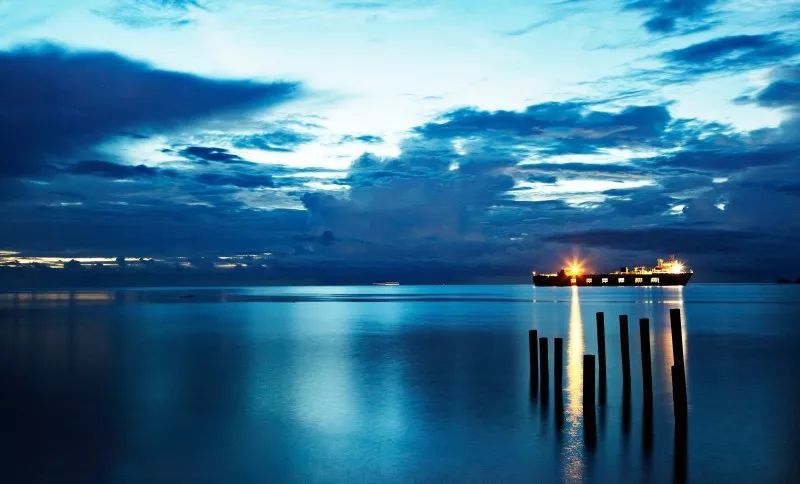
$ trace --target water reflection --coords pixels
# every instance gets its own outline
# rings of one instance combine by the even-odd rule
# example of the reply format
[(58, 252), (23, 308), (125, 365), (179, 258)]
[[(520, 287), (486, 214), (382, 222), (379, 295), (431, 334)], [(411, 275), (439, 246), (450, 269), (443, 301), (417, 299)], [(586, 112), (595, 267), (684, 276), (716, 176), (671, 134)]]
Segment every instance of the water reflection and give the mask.
[(113, 299), (113, 295), (107, 291), (33, 291), (29, 292), (18, 292), (4, 293), (0, 292), (0, 303), (6, 303), (10, 302), (14, 305), (47, 302), (67, 302), (71, 303), (78, 302), (105, 302)]
[(664, 302), (662, 306), (663, 311), (660, 316), (661, 320), (667, 323), (660, 326), (659, 340), (661, 347), (661, 352), (663, 356), (662, 377), (666, 381), (671, 381), (671, 366), (674, 365), (670, 319), (670, 309), (676, 308), (680, 309), (681, 319), (681, 333), (685, 367), (688, 367), (688, 354), (686, 322), (686, 316), (684, 308), (684, 300), (683, 295), (684, 287), (678, 286), (676, 287), (665, 287)]
[(582, 383), (583, 373), (582, 369), (584, 349), (583, 328), (580, 305), (579, 287), (571, 286), (567, 350), (567, 409), (564, 446), (562, 451), (564, 480), (573, 482), (581, 480), (583, 473), (583, 445), (581, 437), (582, 431)]
[[(762, 482), (797, 482), (796, 386), (787, 385), (799, 370), (797, 311), (800, 287), (697, 286), (685, 288), (536, 288), (536, 303), (530, 303), (528, 286), (401, 287), (396, 294), (365, 288), (255, 288), (110, 291), (111, 303), (97, 303), (90, 290), (70, 300), (69, 292), (55, 292), (32, 301), (30, 293), (0, 295), (0, 406), (7, 482), (145, 482), (181, 479), (186, 482), (501, 481), (505, 482), (600, 481), (679, 481), (706, 476)], [(530, 412), (526, 334), (533, 313), (542, 336), (566, 338), (562, 431), (556, 430), (559, 407), (538, 405)], [(669, 368), (673, 360), (668, 309), (685, 307), (692, 325), (683, 317), (683, 339), (693, 343), (692, 375), (699, 384), (691, 393), (690, 450), (685, 435), (674, 435)], [(594, 312), (605, 310), (608, 387), (606, 411), (598, 409), (597, 447), (593, 453), (586, 451), (582, 402), (583, 354), (595, 352)], [(643, 421), (639, 327), (639, 317), (651, 318), (654, 407)], [(620, 356), (616, 317), (628, 314), (632, 390), (623, 407)], [(742, 386), (763, 388), (764, 392), (741, 392)], [(582, 311), (591, 316), (584, 329)]]

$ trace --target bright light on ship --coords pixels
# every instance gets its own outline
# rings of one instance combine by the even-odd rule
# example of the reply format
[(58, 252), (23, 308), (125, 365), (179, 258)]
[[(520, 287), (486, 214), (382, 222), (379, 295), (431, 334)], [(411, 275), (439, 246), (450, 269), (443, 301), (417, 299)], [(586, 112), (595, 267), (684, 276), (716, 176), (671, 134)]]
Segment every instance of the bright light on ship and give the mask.
[(584, 270), (583, 268), (582, 261), (580, 261), (575, 258), (571, 259), (573, 260), (568, 261), (566, 266), (565, 271), (568, 276), (577, 276), (582, 274)]
[(684, 273), (684, 264), (680, 262), (676, 262), (671, 265), (670, 272), (674, 274)]

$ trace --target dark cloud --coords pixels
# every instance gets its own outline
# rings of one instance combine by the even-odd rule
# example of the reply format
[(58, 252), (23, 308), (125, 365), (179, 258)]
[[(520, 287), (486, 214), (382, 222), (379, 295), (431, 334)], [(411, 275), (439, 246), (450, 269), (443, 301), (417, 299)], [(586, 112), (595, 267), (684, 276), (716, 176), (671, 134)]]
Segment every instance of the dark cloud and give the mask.
[(773, 74), (773, 79), (771, 83), (757, 94), (754, 99), (759, 105), (770, 107), (796, 107), (800, 106), (800, 65), (777, 69)]
[(280, 102), (298, 92), (296, 84), (213, 80), (182, 73), (161, 70), (106, 52), (72, 52), (50, 43), (0, 52), (0, 104), (3, 108), (0, 118), (0, 141), (5, 151), (0, 163), (0, 176), (26, 176), (39, 174), (54, 159), (62, 159), (90, 152), (94, 145), (121, 132), (131, 131), (143, 134), (167, 130), (213, 116)]
[(197, 255), (245, 252), (251, 250), (284, 253), (297, 243), (292, 239), (295, 232), (304, 230), (307, 216), (304, 211), (279, 209), (267, 211), (249, 209), (239, 204), (188, 204), (154, 198), (147, 203), (128, 205), (101, 203), (61, 206), (56, 205), (17, 207), (0, 206), (0, 217), (16, 229), (3, 232), (1, 241), (4, 247), (15, 247), (28, 252), (53, 252), (53, 234), (59, 234), (57, 243), (59, 253), (113, 256), (124, 254), (140, 256), (167, 255)]
[(650, 166), (654, 168), (667, 166), (672, 167), (689, 168), (724, 174), (750, 167), (781, 164), (796, 158), (797, 152), (795, 146), (783, 144), (752, 144), (740, 143), (729, 145), (715, 145), (713, 141), (698, 141), (689, 145), (684, 149), (675, 153), (661, 156), (648, 160), (639, 160), (643, 167)]
[[(608, 102), (617, 102), (646, 95), (661, 95), (658, 89), (664, 86), (696, 82), (704, 77), (732, 75), (794, 62), (800, 54), (800, 45), (794, 35), (776, 32), (759, 34), (746, 34), (718, 37), (661, 53), (653, 58), (663, 63), (659, 68), (633, 69), (621, 75), (610, 76), (586, 83), (614, 90), (615, 94), (609, 97)], [(735, 101), (748, 102), (752, 100), (749, 96), (743, 96)]]
[(258, 149), (267, 151), (286, 152), (290, 152), (295, 150), (300, 146), (315, 140), (317, 136), (307, 133), (300, 132), (286, 128), (283, 128), (263, 133), (240, 136), (235, 137), (232, 141), (233, 147), (242, 148)]
[(665, 253), (678, 252), (688, 254), (701, 254), (727, 250), (738, 252), (743, 247), (749, 246), (760, 238), (758, 234), (749, 232), (719, 229), (688, 228), (679, 226), (665, 226), (628, 229), (596, 229), (554, 234), (546, 238), (551, 241), (592, 247), (602, 247), (614, 249), (654, 251)]
[(72, 174), (83, 175), (90, 175), (118, 179), (148, 177), (153, 177), (159, 174), (160, 170), (143, 165), (123, 165), (101, 160), (85, 160), (68, 166), (65, 171)]
[(180, 150), (179, 154), (189, 159), (202, 162), (210, 161), (231, 164), (244, 164), (251, 163), (230, 152), (226, 149), (217, 147), (193, 146), (189, 146)]
[(192, 24), (191, 11), (195, 9), (205, 9), (207, 2), (200, 0), (116, 0), (110, 8), (96, 10), (95, 13), (121, 25), (134, 28), (142, 28), (159, 26), (180, 27)]
[(447, 138), (481, 136), (488, 132), (503, 133), (535, 144), (537, 149), (551, 154), (564, 153), (591, 153), (602, 147), (631, 147), (658, 144), (672, 119), (665, 105), (630, 106), (616, 112), (598, 111), (587, 103), (578, 102), (533, 104), (522, 111), (484, 111), (471, 108), (464, 108), (446, 114), (441, 121), (420, 126), (416, 131), (425, 136)]
[(707, 73), (728, 72), (733, 72), (752, 69), (770, 65), (797, 54), (800, 50), (797, 45), (786, 41), (777, 33), (754, 35), (736, 35), (716, 38), (679, 49), (669, 51), (660, 56), (673, 68), (680, 68), (683, 76), (695, 76)]
[(196, 180), (202, 183), (210, 185), (233, 186), (244, 188), (248, 188), (271, 187), (275, 185), (272, 177), (268, 175), (264, 175), (241, 173), (232, 174), (212, 173), (203, 173), (196, 176)]
[(641, 168), (635, 166), (623, 164), (566, 162), (564, 163), (528, 163), (519, 165), (520, 170), (526, 170), (547, 172), (554, 173), (574, 173), (595, 174), (604, 173), (602, 174), (617, 173), (624, 174), (637, 173), (641, 173)]
[[(217, 186), (227, 186), (243, 188), (250, 188), (273, 187), (275, 183), (271, 173), (284, 174), (303, 174), (302, 170), (298, 172), (292, 169), (280, 166), (248, 164), (248, 166), (232, 166), (224, 172), (214, 171), (181, 170), (172, 168), (159, 168), (143, 165), (126, 165), (100, 160), (86, 160), (64, 166), (63, 172), (75, 175), (87, 175), (115, 179), (150, 180), (155, 184), (150, 187), (153, 191), (159, 189), (157, 177), (169, 177), (168, 181), (171, 186), (193, 180), (204, 185)], [(289, 180), (305, 181), (302, 175)], [(313, 171), (307, 172), (313, 176)]]
[(719, 1), (715, 0), (628, 0), (625, 4), (625, 9), (645, 11), (648, 17), (643, 26), (650, 32), (659, 34), (680, 33), (689, 33), (708, 28), (713, 21), (713, 14), (712, 7)]

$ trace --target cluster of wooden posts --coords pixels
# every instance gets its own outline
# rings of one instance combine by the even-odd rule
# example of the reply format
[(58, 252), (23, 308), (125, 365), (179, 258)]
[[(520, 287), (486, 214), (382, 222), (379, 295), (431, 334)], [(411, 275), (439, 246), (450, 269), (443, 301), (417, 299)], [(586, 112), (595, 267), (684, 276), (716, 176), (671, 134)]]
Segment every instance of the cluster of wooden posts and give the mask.
[[(595, 354), (584, 354), (583, 359), (583, 413), (585, 432), (588, 444), (594, 440), (596, 426), (595, 415), (596, 395), (602, 407), (606, 402), (606, 367), (605, 320), (603, 312), (596, 312), (597, 334), (597, 373), (595, 369)], [(676, 440), (686, 435), (688, 408), (680, 309), (670, 309), (670, 316), (673, 356), (673, 365), (671, 369)], [(549, 397), (549, 380), (548, 339), (543, 337), (539, 338), (537, 330), (529, 330), (530, 373), (531, 392), (535, 396), (538, 391), (546, 402)], [(652, 412), (653, 399), (649, 319), (643, 318), (639, 320), (642, 374), (643, 408), (646, 415)], [(628, 315), (619, 315), (621, 353), (623, 403), (630, 404), (631, 381), (628, 320)], [(563, 375), (563, 338), (554, 338), (554, 380), (553, 385), (555, 405), (562, 405)], [(599, 380), (596, 385), (596, 373)]]

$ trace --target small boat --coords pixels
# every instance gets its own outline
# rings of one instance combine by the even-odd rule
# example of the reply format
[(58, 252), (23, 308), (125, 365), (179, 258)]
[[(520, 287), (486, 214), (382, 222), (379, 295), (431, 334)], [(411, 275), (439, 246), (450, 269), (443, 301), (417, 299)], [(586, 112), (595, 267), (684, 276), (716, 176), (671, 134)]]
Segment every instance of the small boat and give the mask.
[(399, 286), (400, 284), (399, 282), (393, 281), (387, 281), (383, 282), (374, 282), (373, 285), (382, 286)]
[(536, 286), (683, 286), (687, 284), (694, 272), (682, 262), (672, 257), (668, 260), (658, 259), (655, 267), (638, 266), (634, 267), (623, 267), (619, 270), (606, 273), (584, 273), (583, 264), (576, 260), (571, 261), (556, 274), (532, 272), (532, 283)]

